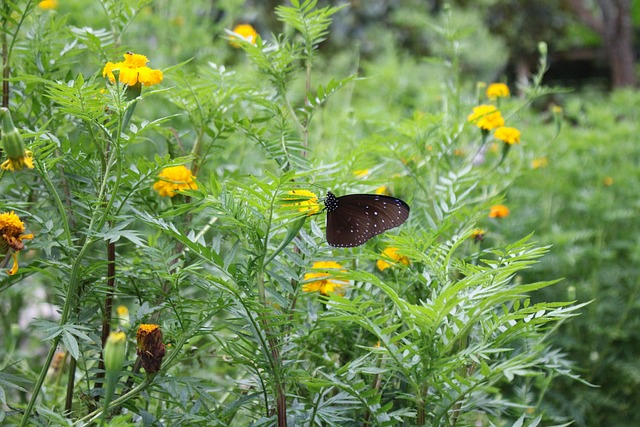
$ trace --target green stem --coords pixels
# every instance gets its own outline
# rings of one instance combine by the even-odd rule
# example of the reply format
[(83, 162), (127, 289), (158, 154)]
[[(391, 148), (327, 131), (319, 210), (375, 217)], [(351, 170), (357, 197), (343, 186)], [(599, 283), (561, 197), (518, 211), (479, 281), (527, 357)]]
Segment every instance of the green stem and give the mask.
[(69, 248), (72, 248), (73, 242), (71, 232), (65, 207), (55, 187), (51, 181), (45, 169), (45, 165), (36, 159), (36, 164), (43, 180), (45, 184), (49, 190), (51, 195), (60, 214), (65, 235)]
[[(68, 322), (72, 308), (76, 306), (76, 291), (79, 282), (78, 278), (81, 263), (90, 245), (95, 242), (95, 237), (92, 236), (94, 230), (102, 228), (107, 219), (115, 198), (111, 197), (107, 204), (101, 219), (97, 219), (100, 214), (100, 210), (96, 210), (89, 223), (87, 237), (72, 266), (69, 281), (69, 286), (63, 307), (59, 323), (60, 327), (64, 325)], [(31, 398), (24, 413), (23, 417), (19, 426), (26, 427), (38, 396), (46, 377), (48, 368), (54, 356), (61, 339), (62, 335), (58, 335), (53, 339), (52, 344), (38, 379), (34, 387)], [(113, 189), (113, 193), (115, 194), (120, 183), (122, 167), (122, 162), (118, 162), (116, 153), (121, 150), (115, 149), (107, 165), (100, 188), (98, 199), (100, 201), (104, 200), (105, 196), (110, 169), (114, 164), (118, 164), (117, 174)], [(62, 208), (62, 204), (58, 197), (59, 204), (58, 208)], [(96, 220), (99, 224), (95, 227)], [(117, 148), (121, 145), (116, 144)]]

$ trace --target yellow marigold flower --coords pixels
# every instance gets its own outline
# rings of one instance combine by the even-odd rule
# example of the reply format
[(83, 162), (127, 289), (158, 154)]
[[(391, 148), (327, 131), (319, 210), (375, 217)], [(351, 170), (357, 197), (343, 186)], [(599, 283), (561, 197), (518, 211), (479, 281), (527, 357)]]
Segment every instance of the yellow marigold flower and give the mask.
[(492, 83), (487, 87), (486, 94), (487, 98), (491, 99), (495, 99), (499, 97), (506, 97), (510, 96), (510, 92), (508, 86), (503, 83)]
[(140, 356), (143, 367), (147, 373), (154, 373), (159, 371), (166, 350), (165, 346), (162, 342), (162, 332), (157, 324), (141, 324), (138, 329), (136, 334), (137, 344), (137, 354)]
[(390, 193), (388, 187), (384, 185), (381, 186), (375, 189), (374, 193), (380, 195), (390, 195)]
[(320, 208), (317, 195), (311, 191), (305, 190), (293, 190), (288, 192), (289, 195), (296, 196), (291, 198), (285, 198), (285, 200), (299, 200), (291, 204), (293, 206), (299, 206), (298, 211), (302, 213), (306, 213), (308, 217), (319, 212)]
[(544, 168), (548, 165), (548, 159), (545, 157), (541, 157), (533, 160), (531, 165), (533, 169)]
[(25, 239), (33, 239), (33, 234), (23, 234), (25, 230), (24, 224), (16, 214), (13, 212), (5, 212), (0, 214), (0, 252), (5, 254), (12, 250), (13, 264), (12, 268), (6, 272), (10, 275), (15, 274), (18, 270), (18, 254), (25, 246), (22, 240)]
[(377, 260), (376, 265), (379, 270), (382, 271), (399, 263), (408, 266), (410, 262), (409, 258), (405, 256), (398, 253), (399, 248), (393, 247), (389, 247), (384, 249), (381, 255), (381, 259)]
[(369, 176), (370, 170), (368, 169), (361, 169), (359, 170), (355, 170), (353, 173), (356, 178), (365, 178), (368, 174)]
[(603, 179), (603, 183), (605, 186), (609, 186), (613, 185), (614, 181), (614, 179), (610, 176), (608, 176)]
[(0, 165), (3, 170), (16, 171), (22, 170), (25, 167), (32, 169), (34, 168), (33, 161), (33, 153), (28, 150), (24, 150), (24, 156), (12, 158), (8, 159)]
[(476, 243), (477, 243), (483, 240), (486, 234), (485, 230), (483, 229), (477, 229), (473, 230), (470, 237), (473, 238)]
[[(258, 34), (254, 27), (249, 24), (238, 24), (233, 30), (233, 32), (239, 35), (244, 39), (255, 46)], [(240, 45), (237, 41), (233, 41), (238, 38), (231, 36), (230, 39), (230, 44), (234, 47), (240, 47)]]
[(494, 135), (495, 138), (501, 140), (505, 143), (510, 145), (515, 144), (520, 144), (520, 139), (521, 133), (517, 128), (501, 126), (495, 130)]
[(163, 79), (163, 73), (159, 70), (153, 70), (145, 65), (150, 60), (144, 55), (128, 52), (124, 54), (125, 61), (116, 63), (108, 62), (103, 69), (103, 77), (108, 77), (111, 83), (115, 83), (114, 71), (119, 71), (118, 81), (132, 87), (138, 83), (148, 86), (160, 83)]
[(38, 7), (42, 9), (48, 10), (55, 9), (58, 7), (58, 1), (56, 0), (43, 0), (38, 3)]
[[(310, 280), (314, 281), (304, 284), (302, 288), (304, 292), (318, 292), (322, 295), (326, 295), (340, 289), (347, 284), (344, 282), (331, 278), (330, 274), (326, 272), (311, 272), (305, 274), (304, 279), (305, 281)], [(333, 261), (321, 261), (313, 263), (312, 270), (332, 270), (345, 271), (343, 267), (338, 263)]]
[(188, 189), (197, 190), (198, 187), (195, 181), (196, 177), (192, 175), (191, 171), (183, 165), (164, 168), (158, 175), (160, 179), (154, 183), (153, 188), (155, 190), (163, 197), (174, 197), (177, 191), (187, 190)]
[(481, 105), (473, 108), (473, 113), (468, 116), (468, 121), (483, 130), (490, 131), (499, 127), (504, 126), (504, 119), (495, 105)]
[(504, 205), (495, 205), (490, 208), (489, 218), (503, 218), (508, 216), (510, 212), (508, 208)]

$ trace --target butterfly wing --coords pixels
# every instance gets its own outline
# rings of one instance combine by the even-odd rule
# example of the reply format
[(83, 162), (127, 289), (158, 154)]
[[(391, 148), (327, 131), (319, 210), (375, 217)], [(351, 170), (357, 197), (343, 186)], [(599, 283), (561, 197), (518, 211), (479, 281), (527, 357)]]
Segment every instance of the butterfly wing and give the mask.
[(348, 195), (337, 198), (329, 192), (325, 204), (327, 208), (327, 216), (326, 233), (327, 241), (331, 246), (342, 247), (351, 247), (360, 246), (373, 237), (402, 224), (407, 220), (410, 210), (409, 206), (402, 200), (388, 196), (368, 194), (360, 194)]

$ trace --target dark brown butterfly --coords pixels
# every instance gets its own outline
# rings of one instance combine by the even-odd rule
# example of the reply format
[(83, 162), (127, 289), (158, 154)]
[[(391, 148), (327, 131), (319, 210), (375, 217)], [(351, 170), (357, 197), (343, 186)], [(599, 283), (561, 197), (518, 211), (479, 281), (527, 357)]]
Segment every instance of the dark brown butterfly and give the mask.
[(409, 218), (410, 207), (401, 199), (382, 195), (370, 194), (354, 194), (337, 197), (329, 191), (324, 202), (327, 210), (326, 233), (327, 242), (332, 246), (339, 247), (353, 247), (362, 245), (373, 237), (388, 230), (400, 226)]

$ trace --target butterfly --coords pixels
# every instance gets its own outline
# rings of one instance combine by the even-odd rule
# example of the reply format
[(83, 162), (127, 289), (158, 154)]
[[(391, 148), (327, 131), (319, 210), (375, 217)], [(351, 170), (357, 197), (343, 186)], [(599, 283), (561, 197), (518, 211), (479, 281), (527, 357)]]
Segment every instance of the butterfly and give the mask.
[(337, 197), (329, 191), (324, 202), (327, 211), (326, 230), (326, 238), (329, 245), (336, 247), (353, 247), (362, 245), (374, 236), (401, 225), (408, 219), (410, 208), (403, 200), (388, 196), (372, 194), (354, 194)]

